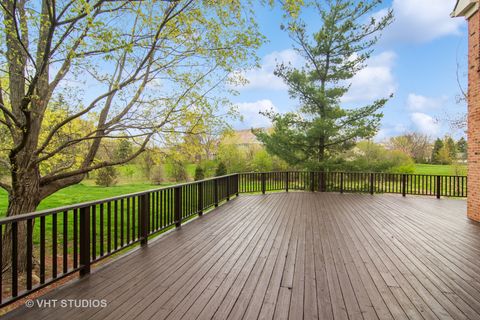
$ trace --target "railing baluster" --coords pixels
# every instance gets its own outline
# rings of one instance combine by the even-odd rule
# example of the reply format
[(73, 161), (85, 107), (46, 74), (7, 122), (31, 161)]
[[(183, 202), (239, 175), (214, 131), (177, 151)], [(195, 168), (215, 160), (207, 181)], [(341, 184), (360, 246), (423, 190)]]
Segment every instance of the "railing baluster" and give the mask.
[(343, 195), (344, 189), (344, 174), (342, 171), (340, 174), (340, 193), (342, 193)]
[[(27, 290), (31, 290), (32, 288), (32, 282), (33, 260), (33, 219), (28, 219), (27, 222), (27, 251), (26, 255), (27, 261), (27, 268), (26, 273), (27, 271), (26, 278), (27, 276), (26, 285)], [(0, 289), (0, 293), (1, 295), (1, 291)]]
[(436, 195), (437, 199), (440, 199), (441, 195), (441, 176), (436, 176)]
[(80, 275), (84, 276), (90, 273), (90, 207), (84, 207), (80, 209), (80, 263), (81, 267), (80, 271)]
[(111, 251), (111, 229), (111, 202), (108, 202), (107, 207), (107, 252), (110, 253)]
[(149, 199), (148, 194), (145, 194), (140, 196), (140, 206), (139, 204), (140, 210), (140, 220), (139, 222), (140, 226), (141, 244), (145, 246), (148, 242), (149, 214)]
[(102, 257), (104, 254), (104, 203), (103, 203), (101, 204), (100, 205), (100, 220), (99, 224), (100, 230), (100, 256)]
[(124, 199), (121, 199), (120, 210), (120, 247), (123, 247), (124, 245), (124, 212), (125, 207), (124, 203)]
[(215, 207), (218, 207), (219, 203), (218, 194), (218, 179), (215, 179), (214, 182), (214, 203)]
[(126, 240), (129, 245), (130, 243), (130, 235), (131, 231), (130, 226), (130, 208), (131, 204), (130, 202), (130, 198), (129, 196), (126, 200), (127, 205), (126, 218)]
[(68, 269), (68, 211), (64, 211), (63, 214), (63, 274), (67, 273)]
[(198, 199), (197, 203), (198, 205), (198, 209), (197, 209), (199, 216), (202, 216), (203, 214), (203, 207), (204, 209), (203, 198), (204, 184), (203, 182), (199, 182), (197, 185), (198, 191), (198, 196), (197, 194)]
[(114, 250), (117, 250), (118, 246), (118, 201), (115, 201), (114, 204)]
[(229, 201), (230, 199), (230, 176), (227, 176), (226, 179), (226, 191), (227, 195), (226, 196), (226, 200)]
[(96, 207), (94, 204), (91, 209), (91, 216), (92, 214), (91, 221), (91, 243), (92, 247), (91, 252), (91, 258), (93, 262), (96, 258)]
[[(181, 205), (182, 203), (182, 188), (180, 187), (175, 187), (174, 190), (174, 212), (175, 226), (180, 228), (182, 219), (181, 215), (182, 209)], [(218, 194), (216, 200), (216, 207), (218, 204)], [(216, 186), (218, 187), (217, 183)]]
[(73, 267), (76, 269), (78, 266), (78, 209), (74, 209), (73, 220)]
[(52, 262), (52, 278), (56, 278), (57, 276), (57, 215), (56, 213), (52, 215), (52, 258), (51, 256)]
[(11, 260), (12, 283), (11, 287), (12, 293), (12, 297), (16, 297), (18, 294), (18, 223), (16, 222), (12, 222), (11, 226), (12, 230), (11, 229), (12, 237)]

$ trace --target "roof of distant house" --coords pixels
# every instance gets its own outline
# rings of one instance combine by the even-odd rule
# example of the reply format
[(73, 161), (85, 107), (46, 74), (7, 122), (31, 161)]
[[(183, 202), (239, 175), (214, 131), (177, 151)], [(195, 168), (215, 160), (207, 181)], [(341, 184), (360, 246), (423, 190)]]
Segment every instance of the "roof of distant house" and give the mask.
[[(229, 143), (239, 145), (256, 145), (261, 144), (261, 143), (252, 132), (252, 129), (246, 129), (244, 130), (238, 130), (234, 131), (231, 135), (226, 138), (228, 144)], [(267, 128), (260, 128), (263, 130), (270, 130)]]

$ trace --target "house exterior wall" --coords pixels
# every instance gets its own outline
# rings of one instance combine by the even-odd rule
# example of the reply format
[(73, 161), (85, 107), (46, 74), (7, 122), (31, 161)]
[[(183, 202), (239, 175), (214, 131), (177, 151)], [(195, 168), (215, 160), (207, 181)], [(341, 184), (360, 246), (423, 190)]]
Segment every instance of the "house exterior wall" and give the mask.
[(467, 211), (468, 217), (476, 221), (480, 221), (480, 12), (478, 11), (469, 17), (468, 21), (469, 43), (468, 53), (469, 57), (468, 88), (468, 198)]

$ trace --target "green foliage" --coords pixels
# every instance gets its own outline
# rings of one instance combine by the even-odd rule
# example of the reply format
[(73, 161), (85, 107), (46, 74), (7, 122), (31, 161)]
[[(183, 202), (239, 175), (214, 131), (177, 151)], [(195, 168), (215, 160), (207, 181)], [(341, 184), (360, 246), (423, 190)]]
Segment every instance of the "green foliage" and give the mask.
[(123, 160), (128, 158), (132, 153), (132, 147), (131, 142), (125, 139), (122, 139), (118, 144), (116, 152), (116, 156), (117, 160)]
[(210, 177), (214, 176), (216, 170), (217, 164), (218, 163), (214, 160), (203, 160), (205, 161), (201, 161), (195, 168), (199, 166), (202, 168), (205, 177)]
[(439, 153), (441, 149), (442, 149), (444, 145), (443, 141), (439, 138), (437, 138), (434, 143), (434, 145), (432, 151), (431, 162), (435, 164), (441, 163), (440, 162), (439, 157)]
[(432, 153), (432, 163), (437, 164), (452, 164), (456, 160), (457, 156), (457, 147), (454, 141), (451, 137), (447, 136), (442, 140), (439, 138), (435, 141), (434, 146)]
[(187, 174), (185, 163), (184, 163), (180, 161), (172, 160), (171, 163), (171, 168), (170, 177), (174, 179), (177, 182), (186, 182), (188, 179), (188, 172)]
[(465, 138), (463, 137), (461, 137), (457, 142), (457, 148), (458, 152), (463, 153), (466, 155), (467, 153), (467, 142)]
[(227, 174), (227, 169), (226, 165), (222, 162), (219, 162), (219, 163), (216, 170), (215, 175), (215, 176), (220, 177), (218, 176), (223, 176)]
[(460, 160), (466, 160), (468, 155), (468, 147), (466, 139), (463, 137), (457, 141), (457, 150), (460, 154)]
[(205, 179), (205, 176), (203, 168), (201, 166), (197, 166), (195, 170), (194, 180), (197, 181)]
[(152, 167), (155, 165), (154, 156), (153, 152), (149, 150), (147, 150), (137, 159), (137, 163), (139, 163), (141, 168), (143, 172), (144, 177), (148, 178), (149, 177), (150, 177)]
[(285, 64), (278, 65), (274, 73), (288, 85), (290, 97), (300, 100), (301, 105), (300, 110), (281, 115), (272, 111), (263, 113), (272, 120), (274, 131), (270, 133), (259, 130), (255, 132), (257, 137), (266, 147), (268, 152), (279, 157), (292, 166), (315, 167), (319, 169), (325, 168), (327, 162), (353, 147), (357, 140), (371, 137), (376, 133), (383, 115), (380, 111), (388, 99), (379, 99), (366, 106), (347, 109), (341, 107), (341, 99), (347, 92), (349, 87), (348, 83), (365, 65), (372, 52), (372, 47), (377, 41), (378, 33), (391, 23), (393, 17), (391, 12), (378, 19), (370, 18), (381, 2), (377, 0), (354, 2), (347, 0), (339, 0), (315, 3), (322, 26), (318, 32), (309, 35), (303, 22), (299, 21), (289, 24), (287, 28), (292, 39), (298, 45), (297, 49), (306, 60), (305, 64), (300, 70)]
[(165, 181), (165, 173), (163, 167), (160, 165), (156, 165), (154, 166), (153, 166), (150, 172), (150, 180), (153, 184), (158, 185), (159, 185)]
[(356, 147), (346, 154), (345, 161), (342, 170), (347, 171), (372, 172), (410, 173), (413, 173), (415, 169), (414, 161), (410, 156), (399, 150), (389, 150), (382, 146), (368, 141), (362, 141), (357, 144)]
[(227, 144), (223, 143), (218, 147), (217, 158), (218, 162), (224, 163), (224, 165), (228, 167), (231, 172), (242, 172), (251, 170), (251, 162), (248, 161), (247, 153), (235, 144)]
[(457, 148), (454, 140), (450, 137), (449, 136), (445, 138), (445, 146), (446, 152), (451, 160), (455, 160), (456, 158)]
[(253, 169), (253, 170), (259, 172), (264, 172), (273, 171), (273, 157), (268, 154), (266, 150), (261, 150), (254, 155), (252, 163)]
[(97, 170), (97, 176), (95, 182), (98, 186), (109, 187), (114, 186), (117, 182), (117, 171), (114, 167), (110, 166)]

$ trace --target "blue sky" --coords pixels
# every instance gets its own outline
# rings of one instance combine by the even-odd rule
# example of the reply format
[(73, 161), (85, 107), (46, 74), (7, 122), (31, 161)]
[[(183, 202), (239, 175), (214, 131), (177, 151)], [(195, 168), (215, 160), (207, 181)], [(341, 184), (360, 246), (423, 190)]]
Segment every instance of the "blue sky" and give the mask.
[[(463, 130), (453, 130), (446, 119), (457, 117), (466, 111), (466, 106), (455, 101), (460, 92), (457, 82), (457, 62), (460, 63), (460, 78), (462, 83), (466, 84), (467, 29), (465, 20), (461, 18), (452, 19), (449, 15), (454, 6), (455, 0), (387, 0), (380, 11), (393, 6), (396, 21), (384, 31), (381, 41), (376, 45), (374, 53), (366, 68), (353, 79), (351, 89), (343, 101), (345, 107), (363, 106), (376, 99), (393, 93), (394, 97), (387, 104), (384, 109), (384, 118), (376, 140), (380, 141), (392, 136), (413, 131), (424, 132), (433, 138), (447, 134), (457, 137), (463, 135)], [(298, 106), (297, 102), (289, 98), (285, 85), (272, 74), (277, 61), (288, 61), (299, 64), (298, 57), (292, 49), (292, 43), (287, 34), (280, 30), (282, 12), (278, 9), (271, 9), (259, 7), (257, 13), (261, 31), (269, 40), (258, 52), (261, 62), (261, 68), (248, 71), (243, 75), (251, 82), (244, 87), (236, 88), (241, 94), (232, 98), (244, 120), (233, 124), (236, 129), (243, 129), (269, 126), (269, 120), (258, 114), (259, 110), (272, 109), (282, 112), (293, 110)], [(313, 9), (301, 15), (312, 32), (317, 31), (320, 25)]]

